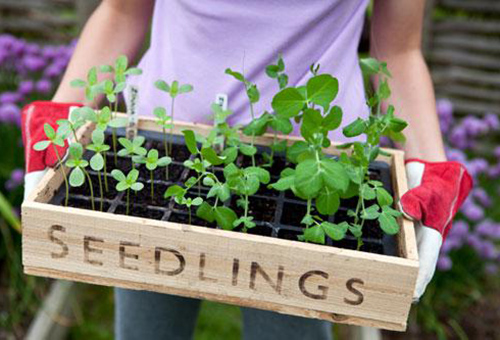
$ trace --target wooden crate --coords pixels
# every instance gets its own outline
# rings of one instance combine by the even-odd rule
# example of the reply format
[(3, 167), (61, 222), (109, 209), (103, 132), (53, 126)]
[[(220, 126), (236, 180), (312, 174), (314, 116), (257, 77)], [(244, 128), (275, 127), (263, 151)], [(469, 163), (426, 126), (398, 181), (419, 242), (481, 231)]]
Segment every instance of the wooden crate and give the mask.
[[(399, 256), (388, 256), (313, 244), (127, 216), (52, 205), (48, 203), (64, 180), (58, 168), (48, 172), (33, 194), (22, 206), (23, 244), (23, 262), (25, 273), (35, 275), (133, 289), (153, 291), (216, 301), (342, 323), (370, 326), (399, 331), (405, 330), (415, 286), (418, 268), (418, 259), (414, 230), (411, 221), (400, 218), (401, 232), (397, 235)], [(390, 150), (391, 157), (380, 157), (391, 166), (396, 201), (407, 189), (402, 152)], [(205, 135), (210, 127), (197, 124), (176, 123), (174, 132), (179, 135), (181, 130), (188, 128)], [(150, 118), (140, 118), (139, 130), (158, 131), (158, 126)], [(92, 125), (88, 125), (79, 130), (83, 143), (88, 143)], [(271, 135), (257, 138), (257, 144), (268, 145), (272, 140)], [(328, 151), (333, 154), (339, 152), (333, 147)], [(297, 137), (289, 137), (291, 143)]]

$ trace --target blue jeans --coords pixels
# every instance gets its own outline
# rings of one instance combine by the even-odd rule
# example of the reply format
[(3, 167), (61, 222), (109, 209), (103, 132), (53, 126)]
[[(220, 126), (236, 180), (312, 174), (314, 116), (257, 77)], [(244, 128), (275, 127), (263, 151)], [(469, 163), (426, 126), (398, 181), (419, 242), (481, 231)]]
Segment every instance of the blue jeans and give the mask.
[[(157, 339), (180, 340), (192, 339), (200, 305), (200, 300), (144, 291), (137, 291), (115, 288), (115, 339), (120, 340), (144, 340)], [(325, 321), (286, 315), (249, 308), (242, 308), (243, 322), (243, 339), (248, 340), (295, 340), (328, 340), (332, 339), (331, 330), (331, 324)]]

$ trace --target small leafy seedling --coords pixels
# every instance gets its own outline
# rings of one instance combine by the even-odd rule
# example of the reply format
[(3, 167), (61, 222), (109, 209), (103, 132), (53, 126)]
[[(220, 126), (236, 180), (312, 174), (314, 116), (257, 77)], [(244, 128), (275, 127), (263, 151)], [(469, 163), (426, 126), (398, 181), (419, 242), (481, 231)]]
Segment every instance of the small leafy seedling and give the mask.
[(83, 185), (85, 181), (85, 176), (87, 179), (90, 190), (92, 210), (95, 210), (94, 194), (93, 189), (92, 181), (86, 169), (89, 164), (87, 160), (83, 159), (83, 146), (79, 143), (72, 143), (69, 147), (69, 158), (66, 162), (66, 166), (70, 168), (74, 168), (71, 172), (69, 178), (69, 182), (72, 187), (79, 187)]
[(150, 175), (151, 199), (152, 201), (154, 198), (154, 170), (158, 167), (168, 167), (172, 161), (170, 157), (166, 156), (159, 158), (159, 152), (155, 149), (150, 149), (146, 156), (133, 156), (134, 162), (137, 163), (145, 164), (146, 168), (150, 171)]
[(96, 96), (100, 91), (99, 87), (98, 78), (97, 67), (92, 67), (87, 74), (86, 81), (82, 79), (76, 79), (70, 82), (70, 85), (73, 87), (84, 88), (85, 94), (85, 99), (90, 102), (93, 102)]
[(64, 134), (72, 134), (75, 142), (79, 142), (76, 133), (77, 130), (86, 123), (87, 119), (84, 111), (80, 110), (80, 108), (74, 108), (70, 113), (68, 119), (61, 119), (57, 121), (58, 126), (62, 129), (69, 131)]
[(131, 141), (128, 139), (123, 137), (118, 140), (123, 147), (118, 153), (118, 156), (124, 157), (125, 156), (131, 156), (132, 168), (136, 167), (135, 166), (133, 156), (144, 156), (147, 154), (147, 150), (142, 146), (146, 139), (142, 136), (137, 136)]
[(132, 169), (126, 176), (121, 170), (115, 169), (110, 173), (117, 182), (116, 186), (116, 190), (120, 192), (126, 190), (126, 215), (130, 214), (129, 213), (130, 194), (130, 190), (139, 191), (143, 189), (144, 185), (143, 183), (137, 182), (139, 175), (139, 171), (136, 169)]
[(94, 153), (90, 160), (90, 167), (95, 171), (97, 171), (99, 183), (101, 200), (100, 205), (101, 212), (103, 208), (103, 200), (104, 196), (101, 175), (101, 171), (103, 171), (104, 177), (105, 189), (108, 193), (108, 188), (106, 160), (106, 152), (110, 150), (110, 146), (104, 143), (104, 134), (102, 130), (97, 129), (92, 132), (92, 143), (87, 146), (87, 149), (93, 151)]
[[(155, 108), (153, 114), (157, 117), (156, 124), (162, 127), (163, 144), (164, 148), (165, 156), (169, 156), (167, 141), (167, 137), (166, 130), (169, 129), (173, 128), (173, 125), (171, 121), (172, 117), (168, 116), (165, 109), (166, 108), (159, 107)], [(168, 180), (169, 175), (168, 168), (167, 166), (165, 170), (166, 172), (166, 180)]]
[(170, 141), (169, 145), (168, 154), (172, 154), (173, 136), (174, 110), (174, 105), (176, 97), (181, 94), (188, 93), (193, 91), (193, 86), (189, 84), (180, 85), (178, 81), (174, 80), (170, 85), (163, 80), (157, 80), (155, 83), (156, 88), (164, 92), (168, 93), (171, 99), (170, 120)]
[(191, 224), (192, 218), (192, 214), (191, 207), (194, 206), (199, 206), (203, 203), (203, 199), (200, 197), (193, 198), (195, 199), (182, 197), (179, 199), (175, 198), (176, 202), (181, 205), (185, 205), (187, 207), (188, 211), (188, 223)]
[(52, 145), (55, 154), (57, 158), (59, 168), (63, 176), (64, 181), (65, 185), (65, 206), (69, 205), (68, 204), (69, 192), (69, 185), (66, 173), (66, 171), (64, 170), (61, 156), (58, 151), (56, 146), (63, 147), (65, 144), (65, 140), (68, 136), (68, 130), (58, 126), (57, 133), (52, 126), (45, 122), (44, 127), (44, 132), (48, 140), (43, 140), (38, 142), (33, 146), (34, 150), (39, 151), (45, 150)]

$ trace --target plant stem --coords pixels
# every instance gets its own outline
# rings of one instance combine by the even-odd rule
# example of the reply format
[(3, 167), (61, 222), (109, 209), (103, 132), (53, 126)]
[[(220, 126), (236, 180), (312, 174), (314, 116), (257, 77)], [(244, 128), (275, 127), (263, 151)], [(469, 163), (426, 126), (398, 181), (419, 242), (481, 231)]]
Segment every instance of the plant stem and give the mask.
[[(252, 121), (256, 119), (255, 118), (254, 112), (253, 105), (250, 101), (250, 109), (252, 120)], [(252, 132), (251, 146), (253, 147), (255, 142), (255, 131)], [(252, 160), (252, 166), (254, 167), (256, 166), (255, 161), (255, 155), (253, 155), (251, 156)]]
[(276, 130), (275, 132), (274, 130), (273, 143), (271, 147), (270, 164), (270, 166), (272, 166), (274, 161), (275, 147), (276, 147), (277, 139), (278, 134)]
[(115, 168), (117, 165), (117, 149), (116, 132), (116, 128), (112, 128), (112, 142), (114, 158)]
[(51, 145), (53, 146), (58, 162), (59, 166), (63, 175), (64, 180), (65, 184), (65, 206), (69, 205), (68, 204), (69, 192), (69, 186), (68, 181), (65, 170), (64, 170), (61, 158), (55, 145), (53, 144)]
[(75, 143), (78, 143), (77, 134), (76, 136), (76, 131), (74, 129), (72, 124), (70, 122), (70, 127), (75, 140)]
[(86, 170), (82, 168), (82, 170), (86, 176), (88, 181), (91, 195), (91, 202), (92, 210), (95, 210), (94, 195), (92, 182), (90, 176)]
[(171, 105), (171, 118), (170, 135), (170, 140), (169, 151), (170, 155), (172, 153), (173, 141), (173, 134), (174, 116), (174, 104), (175, 98), (172, 98)]
[(98, 171), (98, 177), (100, 192), (100, 210), (102, 213), (103, 209), (103, 198), (104, 200), (103, 189), (102, 184), (101, 173), (102, 172)]
[(130, 190), (128, 187), (127, 191), (126, 204), (126, 215), (129, 215), (129, 202)]
[(188, 224), (192, 225), (191, 224), (191, 219), (192, 221), (191, 212), (191, 206), (188, 206), (188, 214), (189, 212)]
[(150, 170), (150, 174), (151, 190), (151, 200), (153, 203), (154, 197), (154, 192), (153, 175), (153, 170)]
[(106, 152), (104, 152), (104, 158), (103, 156), (104, 161), (104, 165), (103, 169), (104, 173), (104, 178), (105, 190), (107, 193), (109, 189), (108, 188), (107, 172), (106, 157)]
[[(169, 156), (168, 147), (167, 148), (166, 132), (165, 127), (162, 127), (163, 137), (163, 143), (165, 152), (165, 156)], [(167, 165), (165, 168), (166, 179), (168, 182), (169, 174), (169, 170)]]
[[(248, 216), (248, 212), (249, 204), (248, 195), (245, 195), (245, 205), (244, 214), (245, 222)], [(244, 226), (242, 230), (245, 234), (247, 231), (247, 229), (245, 223)]]

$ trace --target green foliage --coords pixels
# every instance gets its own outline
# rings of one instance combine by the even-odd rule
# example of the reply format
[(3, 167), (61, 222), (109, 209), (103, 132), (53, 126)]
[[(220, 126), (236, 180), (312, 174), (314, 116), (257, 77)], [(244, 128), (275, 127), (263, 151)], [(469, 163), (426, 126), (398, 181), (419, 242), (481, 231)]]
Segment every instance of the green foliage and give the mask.
[(128, 140), (129, 139), (123, 137), (118, 139), (119, 143), (124, 147), (118, 152), (118, 156), (132, 156), (130, 157), (137, 156), (142, 156), (146, 155), (147, 151), (142, 145), (144, 144), (145, 140), (146, 139), (142, 136), (136, 136), (132, 141)]

